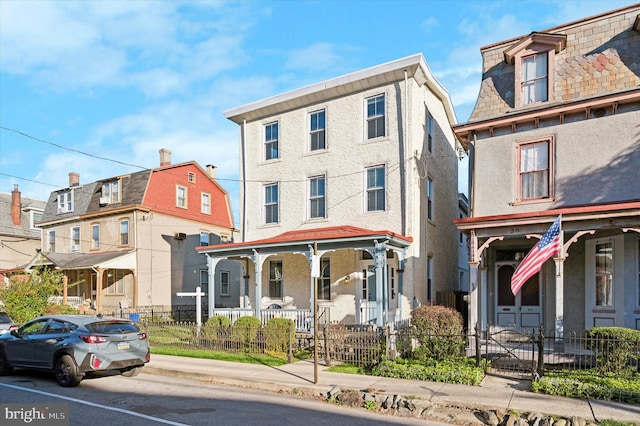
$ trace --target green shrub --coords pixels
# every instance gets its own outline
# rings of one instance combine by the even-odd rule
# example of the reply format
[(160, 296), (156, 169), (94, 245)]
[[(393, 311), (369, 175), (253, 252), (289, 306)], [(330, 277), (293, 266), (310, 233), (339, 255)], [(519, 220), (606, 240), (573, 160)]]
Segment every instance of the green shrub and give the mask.
[(416, 360), (425, 361), (430, 358), (437, 360), (444, 360), (451, 357), (456, 357), (462, 355), (464, 347), (463, 320), (461, 314), (453, 309), (443, 306), (421, 306), (412, 311), (412, 325), (415, 331), (414, 337), (417, 339), (419, 345), (413, 352), (413, 356)]
[(219, 338), (220, 329), (224, 330), (228, 329), (232, 323), (230, 319), (224, 316), (220, 316), (216, 315), (209, 318), (202, 327), (200, 337), (209, 343), (216, 342)]
[(473, 385), (479, 385), (484, 377), (484, 373), (482, 367), (476, 367), (474, 362), (465, 358), (450, 359), (452, 360), (441, 361), (429, 360), (426, 365), (399, 359), (394, 361), (384, 360), (372, 370), (372, 374), (377, 376), (416, 380)]
[(596, 352), (596, 360), (598, 370), (603, 373), (609, 372), (622, 373), (626, 370), (634, 371), (634, 366), (637, 367), (640, 360), (640, 330), (618, 327), (594, 327), (584, 332), (583, 336), (585, 340), (585, 347)]
[(273, 318), (269, 320), (264, 328), (265, 340), (265, 353), (275, 356), (288, 355), (290, 347), (295, 339), (295, 328), (294, 323), (292, 320), (284, 318)]
[(253, 342), (255, 341), (259, 330), (262, 324), (258, 318), (254, 316), (244, 316), (236, 320), (232, 328), (233, 338), (239, 340), (244, 345), (245, 351), (249, 351)]

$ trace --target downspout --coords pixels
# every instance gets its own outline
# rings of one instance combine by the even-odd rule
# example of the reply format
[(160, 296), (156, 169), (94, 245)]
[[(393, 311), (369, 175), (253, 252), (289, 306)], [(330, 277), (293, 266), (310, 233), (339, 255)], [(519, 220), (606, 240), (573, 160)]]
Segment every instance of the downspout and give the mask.
[(405, 96), (404, 99), (404, 121), (403, 130), (402, 153), (402, 174), (403, 184), (401, 188), (404, 193), (402, 198), (404, 203), (403, 209), (404, 213), (402, 217), (402, 222), (401, 231), (403, 236), (407, 236), (408, 211), (407, 204), (407, 196), (409, 193), (407, 179), (407, 169), (408, 165), (406, 161), (407, 157), (407, 153), (408, 121), (408, 73), (405, 68), (404, 73)]
[(242, 178), (242, 201), (242, 213), (241, 222), (242, 226), (241, 233), (241, 241), (244, 242), (246, 241), (246, 230), (247, 226), (246, 221), (246, 156), (245, 130), (246, 126), (246, 119), (243, 119), (241, 126), (240, 132), (241, 142), (241, 156)]
[(475, 191), (475, 180), (473, 179), (474, 175), (475, 165), (475, 154), (476, 138), (476, 134), (477, 133), (473, 132), (473, 140), (469, 147), (469, 174), (468, 178), (469, 196), (469, 217), (474, 217)]

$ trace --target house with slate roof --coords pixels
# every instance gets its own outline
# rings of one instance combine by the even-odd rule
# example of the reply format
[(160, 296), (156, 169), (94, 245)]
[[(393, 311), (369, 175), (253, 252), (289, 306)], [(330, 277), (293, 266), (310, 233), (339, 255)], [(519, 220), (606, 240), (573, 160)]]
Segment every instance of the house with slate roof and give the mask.
[[(531, 330), (542, 326), (557, 337), (597, 326), (616, 326), (640, 329), (640, 3), (482, 47), (483, 75), (477, 102), (468, 122), (452, 126), (453, 130), (470, 154), (470, 216), (456, 220), (457, 228), (468, 236), (470, 243), (470, 327), (495, 326)], [(544, 263), (540, 271), (528, 279), (520, 291), (513, 294), (510, 283), (515, 269), (559, 215), (561, 219), (561, 249), (558, 255)]]
[(0, 274), (4, 275), (14, 271), (20, 271), (33, 257), (40, 247), (41, 233), (36, 224), (40, 219), (44, 211), (46, 202), (42, 200), (31, 199), (22, 196), (17, 184), (10, 194), (0, 192)]
[[(196, 246), (233, 242), (236, 233), (228, 194), (216, 180), (214, 165), (203, 168), (194, 161), (172, 164), (170, 150), (161, 149), (159, 167), (82, 184), (77, 173), (69, 173), (69, 186), (52, 192), (38, 226), (42, 231), (43, 238), (40, 253), (32, 262), (32, 267), (51, 266), (63, 271), (68, 286), (63, 297), (67, 303), (78, 305), (90, 304), (99, 312), (113, 312), (119, 309), (153, 309), (165, 312), (180, 305), (194, 306), (192, 301), (179, 298), (176, 292), (193, 292), (197, 287), (208, 288), (209, 274), (205, 257), (195, 251)], [(218, 281), (229, 288), (241, 278), (234, 264), (220, 264), (215, 273), (219, 275)], [(227, 289), (223, 288), (219, 298), (232, 297)]]
[(240, 127), (241, 238), (233, 244), (199, 247), (198, 251), (209, 256), (211, 268), (224, 260), (234, 260), (243, 267), (240, 307), (233, 309), (218, 309), (218, 300), (209, 300), (209, 315), (224, 315), (233, 319), (242, 315), (254, 315), (263, 320), (276, 316), (292, 318), (301, 329), (309, 326), (308, 319), (317, 301), (321, 322), (382, 325), (409, 318), (412, 309), (418, 305), (442, 303), (448, 293), (459, 290), (458, 233), (452, 221), (458, 216), (458, 146), (450, 126), (457, 121), (449, 95), (434, 77), (420, 53), (234, 108), (225, 112), (225, 116)]

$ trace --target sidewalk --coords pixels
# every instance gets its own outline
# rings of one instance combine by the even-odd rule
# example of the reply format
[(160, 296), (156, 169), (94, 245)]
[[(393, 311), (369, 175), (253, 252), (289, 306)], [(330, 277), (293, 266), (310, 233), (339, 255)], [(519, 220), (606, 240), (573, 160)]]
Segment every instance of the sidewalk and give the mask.
[(328, 372), (323, 364), (318, 364), (318, 383), (314, 385), (314, 365), (312, 360), (293, 363), (278, 367), (162, 355), (152, 354), (150, 362), (143, 369), (144, 373), (157, 374), (243, 387), (273, 391), (282, 391), (318, 395), (325, 394), (334, 386), (347, 390), (372, 390), (380, 393), (412, 396), (430, 401), (438, 405), (448, 405), (492, 409), (512, 409), (522, 413), (533, 412), (569, 418), (574, 417), (600, 421), (610, 419), (640, 424), (640, 406), (606, 401), (573, 399), (532, 393), (528, 389), (529, 382), (487, 375), (480, 386), (469, 386)]

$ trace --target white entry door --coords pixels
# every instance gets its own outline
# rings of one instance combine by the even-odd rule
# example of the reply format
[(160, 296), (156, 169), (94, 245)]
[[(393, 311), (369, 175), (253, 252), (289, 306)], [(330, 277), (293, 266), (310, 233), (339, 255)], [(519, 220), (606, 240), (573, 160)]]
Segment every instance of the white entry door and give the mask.
[(519, 262), (498, 262), (496, 265), (496, 324), (505, 327), (514, 327), (518, 329), (528, 329), (534, 327), (539, 327), (542, 323), (542, 313), (540, 283), (539, 274), (536, 274), (532, 277), (524, 284), (519, 292), (514, 296), (511, 290), (511, 278)]

